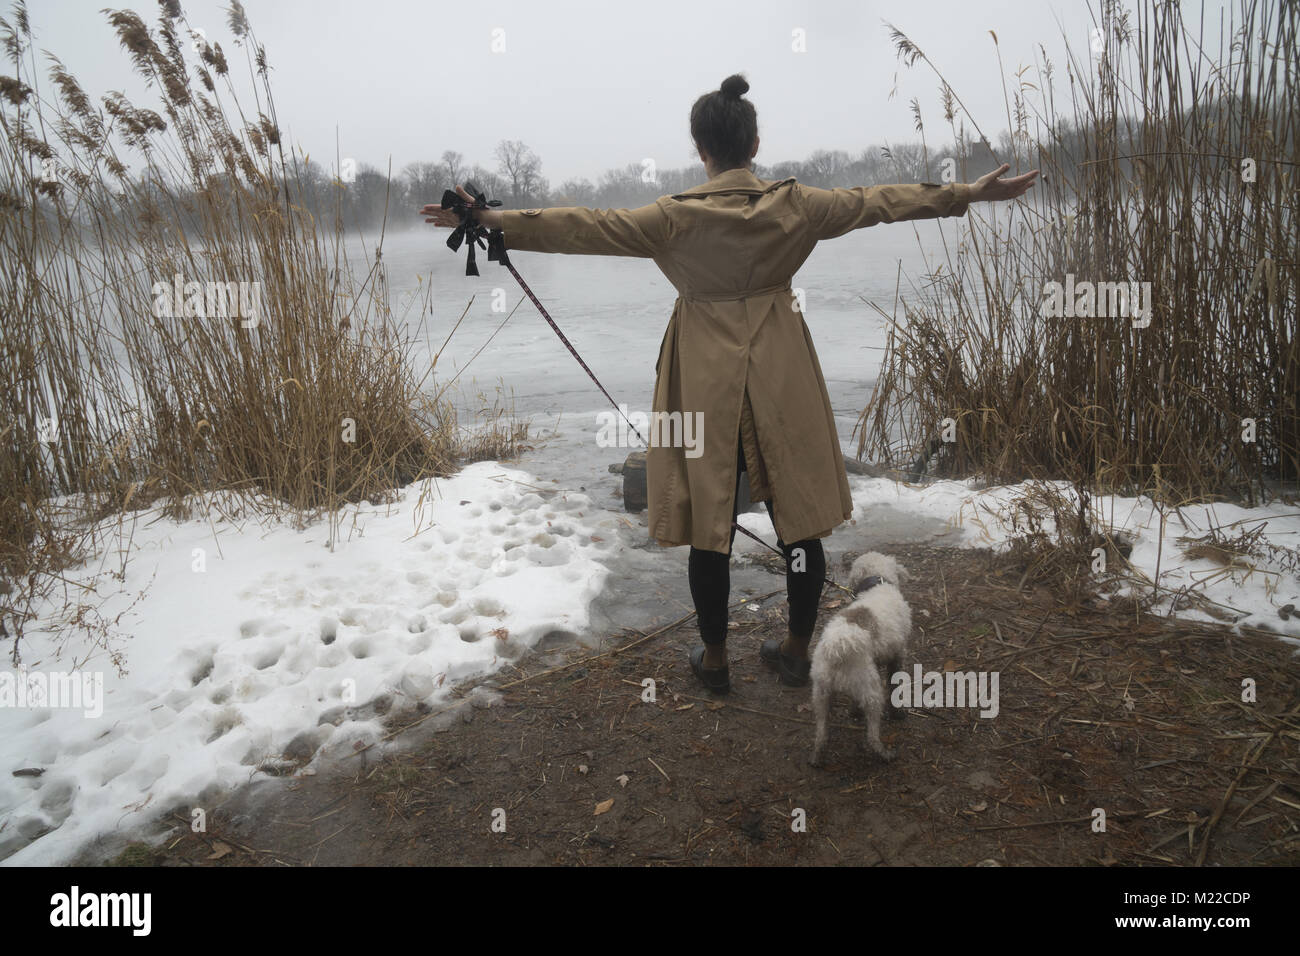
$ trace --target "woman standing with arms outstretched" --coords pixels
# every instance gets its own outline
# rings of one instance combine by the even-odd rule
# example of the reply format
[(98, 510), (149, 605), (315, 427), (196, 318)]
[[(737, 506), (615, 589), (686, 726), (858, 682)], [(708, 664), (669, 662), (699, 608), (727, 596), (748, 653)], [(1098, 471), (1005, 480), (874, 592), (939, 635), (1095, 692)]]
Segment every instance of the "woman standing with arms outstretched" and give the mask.
[[(691, 667), (706, 688), (721, 694), (730, 689), (726, 650), (729, 565), (740, 480), (748, 480), (751, 501), (765, 501), (787, 563), (789, 637), (764, 643), (760, 653), (790, 686), (808, 683), (809, 654), (826, 567), (821, 539), (851, 515), (852, 503), (832, 409), (811, 337), (796, 304), (790, 280), (819, 241), (879, 223), (964, 215), (970, 202), (1014, 199), (1030, 188), (1038, 172), (1001, 180), (1006, 165), (971, 184), (926, 184), (824, 189), (801, 185), (793, 178), (770, 181), (757, 178), (750, 168), (759, 146), (755, 107), (744, 96), (749, 84), (737, 74), (697, 99), (690, 113), (690, 130), (709, 179), (703, 184), (636, 209), (607, 210), (567, 207), (515, 211), (475, 210), (479, 223), (502, 230), (507, 250), (650, 257), (679, 292), (659, 353), (653, 411), (702, 417), (701, 454), (688, 457), (686, 448), (652, 445), (647, 456), (650, 535), (663, 547), (690, 546), (688, 574), (703, 644), (691, 651)], [(422, 210), (428, 222), (449, 227), (459, 223), (455, 213), (430, 204)]]

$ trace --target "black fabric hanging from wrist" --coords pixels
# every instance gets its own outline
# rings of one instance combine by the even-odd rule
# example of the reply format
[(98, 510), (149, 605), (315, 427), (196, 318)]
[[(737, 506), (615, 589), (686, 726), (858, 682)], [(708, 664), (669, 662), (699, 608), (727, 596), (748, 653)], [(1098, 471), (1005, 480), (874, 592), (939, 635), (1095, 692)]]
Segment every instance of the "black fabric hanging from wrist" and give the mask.
[(487, 248), (488, 260), (508, 264), (502, 230), (498, 228), (490, 230), (476, 220), (473, 210), (502, 206), (501, 200), (488, 200), (485, 194), (472, 183), (466, 182), (465, 188), (473, 198), (473, 202), (467, 202), (459, 193), (449, 189), (445, 191), (441, 203), (443, 209), (455, 209), (461, 221), (447, 239), (447, 245), (453, 252), (458, 251), (463, 242), (467, 244), (467, 255), (466, 276), (479, 276), (476, 260), (476, 247)]

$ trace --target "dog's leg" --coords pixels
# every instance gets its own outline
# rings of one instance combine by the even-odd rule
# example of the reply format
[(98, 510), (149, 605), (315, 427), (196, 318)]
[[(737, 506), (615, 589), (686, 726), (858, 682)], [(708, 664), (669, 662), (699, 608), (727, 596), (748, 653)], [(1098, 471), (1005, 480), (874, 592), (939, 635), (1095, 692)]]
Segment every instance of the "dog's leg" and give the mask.
[(881, 713), (869, 708), (867, 716), (867, 724), (868, 742), (874, 752), (884, 761), (892, 761), (895, 757), (895, 752), (882, 743), (880, 736)]
[(892, 695), (892, 679), (894, 674), (902, 670), (902, 656), (889, 661), (886, 666), (885, 683), (885, 693), (889, 695), (887, 699), (888, 716), (892, 720), (899, 720), (907, 717), (907, 710), (902, 707), (897, 707), (893, 704)]
[(812, 757), (810, 762), (814, 766), (821, 766), (822, 756), (828, 735), (828, 720), (830, 705), (830, 691), (822, 681), (814, 681), (812, 692), (812, 708), (816, 722), (816, 733)]
[(868, 693), (863, 696), (861, 703), (866, 712), (868, 742), (872, 750), (883, 760), (890, 761), (894, 759), (895, 755), (894, 751), (884, 745), (880, 737), (880, 728), (884, 701), (881, 692), (881, 688), (877, 686), (874, 694)]

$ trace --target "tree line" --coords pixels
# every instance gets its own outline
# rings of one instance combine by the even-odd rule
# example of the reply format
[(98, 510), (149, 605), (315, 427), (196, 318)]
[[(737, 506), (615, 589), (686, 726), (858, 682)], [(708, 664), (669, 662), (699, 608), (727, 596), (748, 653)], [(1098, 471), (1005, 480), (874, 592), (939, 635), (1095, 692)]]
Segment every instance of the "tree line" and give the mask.
[[(502, 140), (487, 163), (469, 161), (460, 151), (448, 149), (436, 160), (412, 161), (392, 175), (370, 164), (345, 162), (341, 171), (305, 157), (289, 159), (283, 185), (290, 200), (323, 221), (340, 223), (346, 230), (368, 232), (421, 225), (417, 210), (426, 203), (439, 201), (445, 189), (470, 181), (507, 208), (578, 206), (602, 208), (634, 208), (705, 182), (708, 178), (701, 162), (666, 169), (647, 159), (608, 169), (595, 179), (571, 176), (553, 187), (536, 152), (522, 141)], [(1083, 140), (1096, 132), (1060, 121), (1047, 142), (1033, 142), (1027, 135), (1001, 131), (995, 148), (985, 140), (961, 139), (932, 149), (925, 140), (871, 145), (857, 152), (818, 149), (805, 159), (753, 164), (756, 176), (766, 179), (796, 178), (803, 184), (824, 188), (867, 186), (892, 183), (971, 181), (1004, 161), (1019, 169), (1047, 167), (1070, 180), (1078, 173), (1072, 158), (1088, 153)], [(1146, 137), (1139, 123), (1128, 129), (1115, 130), (1118, 158), (1114, 169), (1122, 175), (1132, 169), (1128, 156), (1141, 155)], [(200, 234), (202, 226), (188, 213), (182, 186), (179, 204), (172, 204), (186, 234)], [(142, 177), (136, 199), (172, 191)], [(1206, 107), (1227, 119), (1232, 115), (1232, 102), (1222, 101)]]
[[(541, 158), (522, 141), (501, 140), (489, 164), (468, 161), (461, 152), (446, 149), (438, 160), (409, 162), (393, 177), (369, 164), (360, 165), (346, 183), (313, 161), (299, 169), (293, 189), (299, 203), (321, 215), (338, 206), (346, 226), (370, 231), (387, 221), (388, 227), (419, 223), (414, 211), (426, 203), (439, 201), (443, 191), (458, 183), (472, 182), (490, 198), (502, 200), (506, 208), (581, 206), (601, 208), (634, 208), (705, 182), (708, 177), (701, 162), (666, 169), (647, 159), (608, 169), (594, 180), (572, 176), (553, 186), (544, 174)], [(970, 179), (992, 167), (994, 154), (985, 143), (962, 151), (954, 147), (930, 151), (922, 142), (872, 146), (855, 153), (842, 150), (816, 150), (806, 159), (754, 165), (755, 175), (767, 179), (797, 178), (801, 183), (826, 188), (942, 180), (945, 160), (954, 159), (960, 180), (966, 176), (963, 166), (971, 167)], [(1010, 138), (1003, 136), (998, 155), (1010, 155)]]

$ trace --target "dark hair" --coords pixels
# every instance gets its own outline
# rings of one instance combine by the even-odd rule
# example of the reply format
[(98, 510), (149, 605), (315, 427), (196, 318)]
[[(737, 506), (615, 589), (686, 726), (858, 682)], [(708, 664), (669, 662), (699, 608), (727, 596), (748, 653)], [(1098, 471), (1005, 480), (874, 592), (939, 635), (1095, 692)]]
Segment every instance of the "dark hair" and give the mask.
[(702, 149), (719, 170), (749, 166), (751, 152), (757, 133), (756, 111), (752, 103), (742, 97), (749, 89), (749, 84), (739, 73), (725, 79), (718, 90), (701, 95), (693, 105), (690, 117), (691, 134), (698, 148)]

